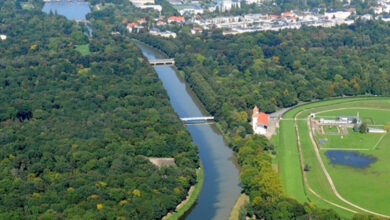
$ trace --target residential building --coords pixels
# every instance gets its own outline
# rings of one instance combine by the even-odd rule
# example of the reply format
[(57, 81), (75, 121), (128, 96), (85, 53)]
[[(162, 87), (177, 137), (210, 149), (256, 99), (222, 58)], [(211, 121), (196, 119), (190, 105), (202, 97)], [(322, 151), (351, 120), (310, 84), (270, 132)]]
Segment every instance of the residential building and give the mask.
[(184, 23), (185, 21), (184, 17), (180, 16), (170, 16), (168, 19), (168, 23), (174, 23), (172, 22), (180, 23)]
[(233, 8), (239, 8), (241, 7), (241, 3), (239, 1), (235, 0), (222, 0), (221, 3), (221, 8), (220, 8), (222, 12), (229, 11)]
[(165, 31), (163, 32), (156, 28), (151, 28), (153, 29), (150, 29), (149, 33), (152, 35), (157, 36), (159, 36), (167, 38), (173, 37), (171, 38), (176, 38), (176, 33), (169, 31)]

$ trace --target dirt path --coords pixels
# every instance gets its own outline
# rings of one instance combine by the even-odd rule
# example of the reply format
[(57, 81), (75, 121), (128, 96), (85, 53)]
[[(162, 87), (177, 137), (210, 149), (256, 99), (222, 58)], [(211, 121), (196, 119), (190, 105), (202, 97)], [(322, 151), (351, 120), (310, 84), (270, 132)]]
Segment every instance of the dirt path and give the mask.
[[(319, 152), (319, 147), (318, 147), (316, 142), (314, 139), (312, 132), (311, 122), (311, 118), (309, 116), (307, 121), (309, 130), (309, 135), (315, 152), (317, 160), (319, 161), (321, 168), (327, 179), (330, 185), (333, 192), (340, 200), (349, 205), (353, 207), (363, 211), (367, 213), (379, 216), (386, 218), (390, 218), (390, 216), (382, 214), (368, 210), (349, 201), (344, 198), (339, 194), (331, 177), (326, 168)], [(349, 108), (344, 108), (347, 109)], [(296, 123), (295, 124), (297, 127)]]

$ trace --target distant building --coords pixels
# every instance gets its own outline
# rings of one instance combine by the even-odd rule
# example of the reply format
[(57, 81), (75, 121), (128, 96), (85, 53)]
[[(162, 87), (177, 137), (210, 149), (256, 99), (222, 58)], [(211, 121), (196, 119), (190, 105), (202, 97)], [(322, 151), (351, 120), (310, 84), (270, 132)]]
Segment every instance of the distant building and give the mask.
[(374, 17), (370, 14), (364, 14), (366, 15), (362, 15), (361, 18), (360, 16), (361, 20), (366, 21), (372, 20), (373, 18)]
[(168, 23), (174, 23), (172, 22), (180, 23), (184, 23), (185, 21), (184, 17), (180, 16), (170, 16), (168, 19)]
[(146, 19), (145, 18), (141, 18), (137, 20), (137, 22), (138, 24), (142, 24), (146, 23)]
[(155, 1), (153, 0), (130, 0), (131, 3), (133, 3), (133, 5), (142, 5), (151, 4), (155, 4)]
[(376, 5), (378, 6), (373, 6), (369, 8), (373, 10), (375, 14), (379, 14), (383, 13), (384, 6), (382, 5)]
[(268, 126), (268, 116), (267, 114), (263, 112), (259, 112), (259, 110), (257, 106), (255, 106), (253, 110), (252, 119), (252, 124), (253, 132), (256, 134), (262, 134), (262, 135), (266, 134)]
[(165, 26), (167, 23), (163, 21), (159, 20), (156, 22), (157, 27), (158, 26)]
[(358, 116), (341, 116), (337, 117), (337, 120), (341, 122), (351, 123), (356, 124), (360, 124), (361, 122), (360, 117)]
[(244, 0), (246, 5), (247, 3), (248, 5), (251, 4), (257, 4), (258, 5), (264, 2), (266, 0)]
[(7, 39), (7, 36), (2, 34), (0, 35), (0, 39), (4, 41), (5, 40)]
[(202, 29), (199, 27), (194, 27), (191, 29), (191, 33), (193, 34), (202, 33)]
[(144, 28), (143, 26), (136, 24), (138, 23), (132, 22), (127, 25), (127, 29), (129, 33), (133, 33), (134, 31), (135, 29), (137, 33), (142, 29)]
[(151, 35), (164, 37), (169, 38), (169, 37), (176, 38), (176, 33), (169, 31), (165, 31), (163, 32), (156, 28), (152, 28), (149, 32)]
[(143, 9), (148, 9), (150, 8), (156, 10), (160, 12), (162, 11), (162, 6), (160, 5), (156, 5), (154, 0), (130, 0), (131, 3), (136, 7)]
[(368, 128), (368, 132), (371, 133), (386, 133), (386, 130), (377, 128)]
[(181, 15), (188, 14), (203, 14), (204, 10), (203, 9), (200, 5), (196, 4), (181, 4), (183, 5), (174, 6), (174, 8), (178, 10), (178, 11)]
[(328, 119), (320, 118), (319, 122), (322, 124), (330, 124), (345, 125), (350, 126), (354, 124), (361, 124), (361, 121), (359, 115), (355, 116), (339, 116), (335, 119), (337, 120), (332, 119)]
[(329, 19), (345, 19), (347, 18), (352, 14), (350, 10), (330, 10), (326, 12), (325, 12), (324, 16), (328, 18)]
[(229, 11), (233, 8), (240, 8), (241, 6), (241, 2), (240, 2), (236, 0), (222, 0), (221, 3), (221, 10), (222, 12)]
[(127, 29), (129, 33), (132, 33), (134, 28), (138, 25), (136, 24), (138, 23), (132, 22), (127, 25)]

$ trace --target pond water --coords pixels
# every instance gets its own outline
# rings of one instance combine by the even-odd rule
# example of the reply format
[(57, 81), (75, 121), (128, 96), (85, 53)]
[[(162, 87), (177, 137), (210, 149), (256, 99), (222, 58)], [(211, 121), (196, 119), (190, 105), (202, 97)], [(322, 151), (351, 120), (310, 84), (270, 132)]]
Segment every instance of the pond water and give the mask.
[[(86, 20), (86, 15), (91, 12), (91, 10), (89, 6), (89, 3), (82, 0), (73, 1), (75, 0), (70, 1), (66, 0), (57, 1), (45, 2), (43, 9), (42, 7), (42, 11), (46, 13), (50, 13), (50, 12), (65, 16), (68, 20), (72, 20), (81, 21)], [(92, 36), (92, 30), (88, 24), (86, 26), (88, 30), (85, 34)]]
[(351, 151), (330, 150), (327, 150), (325, 154), (330, 161), (330, 164), (338, 165), (336, 164), (344, 165), (356, 168), (360, 168), (362, 169), (366, 168), (372, 163), (376, 161), (375, 157), (363, 155), (357, 152)]
[(92, 11), (91, 10), (88, 3), (84, 1), (72, 1), (70, 2), (66, 0), (61, 0), (63, 1), (56, 1), (46, 2), (42, 10), (44, 12), (49, 14), (51, 10), (54, 14), (56, 12), (61, 15), (65, 16), (67, 19), (71, 20), (76, 19), (74, 20), (79, 20), (86, 19), (86, 14), (90, 13)]

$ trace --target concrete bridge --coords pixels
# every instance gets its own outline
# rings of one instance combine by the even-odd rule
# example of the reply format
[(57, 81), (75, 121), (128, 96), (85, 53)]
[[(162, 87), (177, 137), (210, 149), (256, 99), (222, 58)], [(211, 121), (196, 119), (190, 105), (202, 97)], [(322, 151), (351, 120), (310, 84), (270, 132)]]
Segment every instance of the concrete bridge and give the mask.
[(170, 59), (159, 59), (149, 60), (149, 63), (153, 66), (171, 65), (174, 65), (175, 64), (175, 60), (172, 58)]
[(189, 117), (181, 118), (180, 117), (181, 121), (186, 122), (196, 122), (203, 121), (201, 122), (206, 121), (210, 121), (214, 120), (214, 117), (212, 116), (207, 116), (203, 117)]

